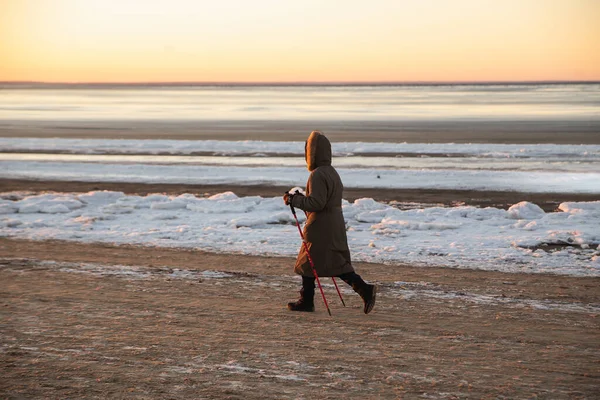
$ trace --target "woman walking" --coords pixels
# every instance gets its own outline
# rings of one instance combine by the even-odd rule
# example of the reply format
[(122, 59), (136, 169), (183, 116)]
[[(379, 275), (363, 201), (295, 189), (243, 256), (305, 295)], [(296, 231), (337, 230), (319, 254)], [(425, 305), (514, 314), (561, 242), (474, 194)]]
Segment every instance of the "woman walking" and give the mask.
[(314, 311), (315, 278), (305, 249), (309, 250), (316, 271), (319, 277), (338, 277), (349, 285), (360, 295), (364, 302), (364, 313), (368, 314), (375, 306), (377, 286), (366, 283), (353, 269), (347, 240), (345, 224), (341, 206), (343, 186), (340, 176), (331, 164), (332, 158), (331, 145), (328, 139), (319, 131), (312, 131), (305, 145), (305, 156), (307, 167), (311, 172), (306, 185), (306, 196), (299, 194), (284, 194), (284, 203), (303, 210), (307, 213), (307, 221), (304, 228), (304, 236), (307, 246), (302, 246), (297, 257), (295, 272), (302, 276), (302, 287), (299, 301), (287, 303), (290, 311)]

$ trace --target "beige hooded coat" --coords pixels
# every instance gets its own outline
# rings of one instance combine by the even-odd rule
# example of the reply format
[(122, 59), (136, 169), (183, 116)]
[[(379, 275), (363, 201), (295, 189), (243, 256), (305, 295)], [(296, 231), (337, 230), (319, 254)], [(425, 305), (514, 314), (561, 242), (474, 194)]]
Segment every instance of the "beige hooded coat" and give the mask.
[[(306, 184), (306, 196), (293, 196), (292, 205), (307, 212), (307, 221), (304, 228), (304, 235), (318, 275), (325, 277), (338, 276), (342, 274), (354, 271), (347, 242), (345, 223), (341, 208), (343, 185), (337, 171), (331, 165), (332, 158), (331, 145), (328, 139), (320, 132), (315, 131), (310, 134), (305, 146), (305, 157), (308, 169), (311, 173)], [(304, 246), (301, 246), (295, 266), (295, 273), (305, 276), (313, 276), (309, 261)]]

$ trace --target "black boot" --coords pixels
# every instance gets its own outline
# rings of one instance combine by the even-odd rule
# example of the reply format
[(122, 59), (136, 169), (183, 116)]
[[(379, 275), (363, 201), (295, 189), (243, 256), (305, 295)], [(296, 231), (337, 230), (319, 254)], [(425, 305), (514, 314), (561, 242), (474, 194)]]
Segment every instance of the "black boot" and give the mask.
[(297, 301), (288, 303), (288, 309), (292, 311), (297, 311), (314, 312), (314, 298), (315, 286), (314, 284), (315, 278), (307, 277), (303, 277), (302, 288), (300, 291), (300, 299)]
[(364, 302), (364, 308), (363, 310), (365, 314), (369, 314), (375, 305), (376, 299), (377, 287), (376, 285), (368, 284), (363, 281), (361, 285), (356, 285), (359, 286), (355, 288), (353, 284), (353, 289), (360, 295)]
[(346, 273), (339, 276), (339, 277), (352, 287), (354, 291), (360, 295), (364, 302), (364, 308), (363, 310), (365, 314), (369, 314), (375, 305), (377, 288), (375, 285), (367, 284), (359, 275), (354, 272), (349, 272), (351, 273)]

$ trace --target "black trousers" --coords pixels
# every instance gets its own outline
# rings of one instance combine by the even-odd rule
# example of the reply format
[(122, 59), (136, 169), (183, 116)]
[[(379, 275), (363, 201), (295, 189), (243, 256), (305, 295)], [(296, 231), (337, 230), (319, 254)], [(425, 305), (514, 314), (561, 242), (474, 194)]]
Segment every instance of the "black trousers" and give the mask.
[[(362, 278), (357, 273), (353, 272), (345, 273), (336, 277), (342, 280), (358, 292), (361, 287), (366, 284)], [(313, 299), (315, 290), (315, 281), (316, 279), (313, 275), (312, 277), (302, 276), (302, 294), (303, 298)]]

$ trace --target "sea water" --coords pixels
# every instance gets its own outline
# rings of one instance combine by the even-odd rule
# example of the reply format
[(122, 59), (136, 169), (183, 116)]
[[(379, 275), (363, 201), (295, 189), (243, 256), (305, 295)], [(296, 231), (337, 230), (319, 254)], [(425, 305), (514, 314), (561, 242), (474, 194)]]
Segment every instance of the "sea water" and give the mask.
[(140, 120), (183, 121), (206, 120), (236, 121), (245, 120), (289, 120), (382, 121), (447, 121), (458, 120), (531, 121), (600, 121), (600, 83), (585, 84), (482, 84), (460, 85), (400, 85), (278, 86), (242, 85), (220, 86), (184, 85), (68, 85), (0, 84), (0, 121), (71, 120)]

